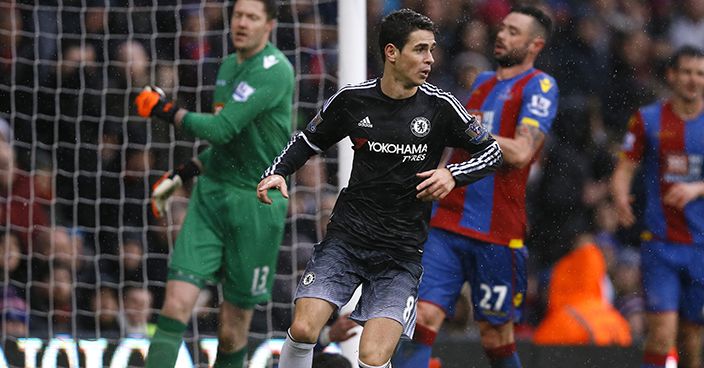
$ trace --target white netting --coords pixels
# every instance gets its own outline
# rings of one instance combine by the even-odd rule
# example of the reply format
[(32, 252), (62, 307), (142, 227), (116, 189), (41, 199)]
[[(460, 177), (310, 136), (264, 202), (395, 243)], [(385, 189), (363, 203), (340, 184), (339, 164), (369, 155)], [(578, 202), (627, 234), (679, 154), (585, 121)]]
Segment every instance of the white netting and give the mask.
[[(1, 333), (3, 342), (22, 336), (45, 338), (64, 332), (76, 337), (102, 337), (116, 342), (130, 333), (143, 331), (144, 314), (152, 321), (163, 300), (168, 255), (185, 212), (186, 198), (174, 201), (168, 221), (155, 220), (148, 209), (150, 185), (166, 171), (196, 155), (206, 142), (194, 141), (164, 124), (144, 124), (135, 114), (131, 101), (144, 84), (157, 84), (191, 111), (210, 112), (215, 76), (221, 57), (230, 52), (229, 17), (233, 2), (172, 0), (58, 0), (37, 2), (20, 0), (0, 3), (0, 117), (8, 123), (0, 132), (15, 150), (15, 169), (7, 176), (7, 148), (0, 151), (0, 185), (2, 189), (0, 216), (4, 239), (0, 244), (0, 275), (3, 279)], [(313, 243), (319, 240), (335, 188), (331, 179), (336, 169), (334, 156), (312, 161), (294, 177), (287, 233), (281, 251), (273, 302), (256, 309), (252, 338), (283, 337), (291, 315), (291, 293)], [(281, 2), (279, 22), (273, 40), (293, 62), (297, 83), (294, 106), (293, 128), (302, 128), (336, 87), (336, 4), (334, 0), (291, 1)], [(205, 291), (201, 310), (193, 316), (191, 341), (213, 334), (216, 327), (215, 307), (219, 299), (216, 288)], [(140, 313), (150, 294), (154, 299), (149, 313)]]

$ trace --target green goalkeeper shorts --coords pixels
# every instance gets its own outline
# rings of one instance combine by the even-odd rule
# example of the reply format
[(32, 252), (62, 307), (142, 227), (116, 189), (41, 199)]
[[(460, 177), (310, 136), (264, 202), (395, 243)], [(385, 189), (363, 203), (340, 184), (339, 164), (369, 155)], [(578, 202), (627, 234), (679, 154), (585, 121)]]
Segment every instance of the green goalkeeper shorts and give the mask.
[(225, 300), (241, 308), (249, 309), (270, 299), (277, 261), (279, 247), (283, 236), (287, 202), (278, 191), (269, 191), (274, 202), (271, 206), (263, 204), (258, 201), (255, 190), (247, 190), (221, 185), (203, 175), (193, 189), (185, 220), (178, 235), (169, 266), (169, 279), (189, 282), (201, 288), (207, 283), (221, 282)]

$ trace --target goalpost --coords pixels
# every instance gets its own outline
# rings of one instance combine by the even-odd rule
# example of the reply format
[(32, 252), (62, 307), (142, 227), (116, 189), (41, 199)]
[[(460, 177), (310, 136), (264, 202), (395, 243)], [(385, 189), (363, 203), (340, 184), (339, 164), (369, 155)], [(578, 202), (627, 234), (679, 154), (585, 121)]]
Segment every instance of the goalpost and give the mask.
[[(54, 358), (70, 366), (124, 366), (144, 352), (147, 340), (140, 333), (150, 331), (163, 299), (167, 261), (186, 209), (187, 197), (174, 198), (167, 221), (154, 220), (148, 210), (150, 187), (161, 174), (198, 153), (208, 142), (196, 141), (167, 126), (137, 122), (131, 99), (146, 84), (157, 84), (191, 111), (210, 112), (216, 72), (221, 57), (232, 51), (229, 47), (229, 16), (233, 0), (61, 0), (36, 2), (21, 0), (0, 4), (0, 39), (10, 41), (0, 58), (5, 78), (0, 79), (0, 118), (7, 123), (5, 131), (0, 121), (0, 133), (15, 150), (14, 179), (2, 176), (0, 186), (6, 189), (0, 201), (0, 220), (4, 236), (0, 256), (5, 266), (19, 252), (19, 264), (14, 268), (0, 268), (3, 286), (0, 290), (0, 366), (52, 366)], [(293, 127), (300, 130), (339, 86), (366, 80), (366, 0), (285, 0), (280, 3), (281, 16), (272, 40), (294, 64), (296, 80)], [(321, 240), (332, 202), (339, 188), (347, 184), (351, 162), (351, 145), (348, 141), (314, 161), (292, 178), (290, 208), (272, 302), (257, 307), (250, 337), (267, 351), (275, 351), (292, 315), (291, 296), (314, 244)], [(190, 353), (177, 364), (206, 366), (214, 360), (214, 332), (219, 290), (211, 287), (204, 292), (185, 339)], [(152, 301), (147, 325), (138, 327), (140, 310), (134, 311), (133, 290), (147, 291)], [(256, 363), (270, 364), (261, 349)], [(16, 237), (19, 247), (11, 245)]]

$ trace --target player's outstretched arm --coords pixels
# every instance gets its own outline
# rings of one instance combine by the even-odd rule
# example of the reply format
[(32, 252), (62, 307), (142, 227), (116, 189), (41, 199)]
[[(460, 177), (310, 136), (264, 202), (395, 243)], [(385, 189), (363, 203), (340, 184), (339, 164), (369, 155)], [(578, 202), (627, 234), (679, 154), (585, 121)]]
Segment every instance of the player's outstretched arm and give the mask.
[(161, 88), (154, 86), (147, 86), (139, 93), (134, 102), (136, 106), (138, 115), (145, 118), (156, 118), (175, 125), (180, 125), (181, 121), (187, 112), (186, 110), (178, 107), (174, 102), (167, 98), (165, 94)]
[(289, 198), (286, 181), (283, 176), (275, 174), (266, 177), (261, 180), (257, 187), (257, 197), (259, 201), (265, 204), (272, 204), (273, 202), (268, 195), (268, 189), (276, 189), (280, 190), (284, 198)]

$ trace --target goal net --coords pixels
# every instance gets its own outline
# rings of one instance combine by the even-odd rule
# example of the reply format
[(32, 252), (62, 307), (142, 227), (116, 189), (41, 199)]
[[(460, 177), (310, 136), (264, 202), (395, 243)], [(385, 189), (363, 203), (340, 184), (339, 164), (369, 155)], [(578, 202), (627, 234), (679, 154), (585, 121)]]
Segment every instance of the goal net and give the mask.
[[(149, 210), (150, 187), (163, 173), (196, 155), (208, 142), (194, 140), (165, 124), (146, 123), (137, 117), (131, 102), (144, 85), (156, 84), (190, 111), (212, 112), (212, 97), (219, 60), (232, 51), (229, 35), (229, 22), (233, 1), (147, 0), (65, 0), (39, 1), (19, 0), (0, 3), (0, 186), (2, 193), (0, 200), (0, 276), (3, 282), (0, 297), (1, 366), (40, 366), (56, 358), (70, 366), (88, 366), (118, 359), (131, 362), (130, 352), (142, 350), (163, 301), (168, 259), (185, 214), (190, 184), (170, 202), (169, 216), (157, 220)], [(315, 242), (320, 241), (337, 188), (335, 151), (312, 160), (291, 179), (291, 196), (285, 238), (282, 244), (272, 302), (257, 307), (250, 337), (259, 342), (284, 337), (292, 314), (291, 295)], [(294, 64), (297, 87), (295, 94), (293, 128), (301, 130), (337, 87), (337, 0), (290, 0), (280, 2), (280, 18), (272, 40)], [(214, 359), (212, 340), (217, 327), (217, 306), (222, 298), (217, 287), (204, 288), (185, 337), (193, 364), (205, 366)]]

